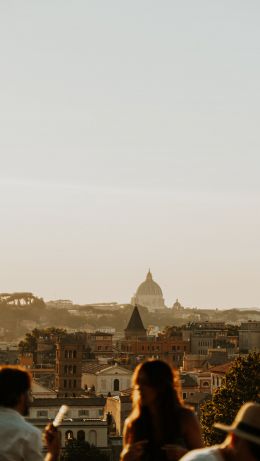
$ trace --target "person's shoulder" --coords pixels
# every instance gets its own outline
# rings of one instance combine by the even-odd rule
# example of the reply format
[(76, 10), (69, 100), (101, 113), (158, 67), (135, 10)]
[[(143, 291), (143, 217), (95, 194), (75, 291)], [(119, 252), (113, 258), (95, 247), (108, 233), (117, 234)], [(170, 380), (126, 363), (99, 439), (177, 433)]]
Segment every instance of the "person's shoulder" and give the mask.
[(24, 419), (22, 424), (25, 430), (29, 433), (33, 435), (41, 436), (41, 432), (38, 428), (33, 425), (28, 421)]
[(218, 449), (214, 447), (207, 447), (205, 448), (204, 448), (193, 450), (189, 452), (185, 455), (182, 457), (180, 461), (221, 461), (222, 459)]

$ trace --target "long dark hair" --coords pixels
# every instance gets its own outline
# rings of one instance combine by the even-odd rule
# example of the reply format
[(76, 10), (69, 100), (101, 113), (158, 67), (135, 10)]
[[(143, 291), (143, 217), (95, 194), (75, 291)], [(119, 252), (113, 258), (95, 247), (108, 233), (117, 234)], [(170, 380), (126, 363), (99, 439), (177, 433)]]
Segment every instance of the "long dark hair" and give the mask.
[[(159, 360), (149, 360), (137, 366), (134, 372), (132, 382), (133, 387), (132, 402), (132, 411), (128, 419), (125, 443), (134, 443), (141, 440), (157, 441), (160, 446), (166, 443), (174, 443), (180, 436), (180, 421), (183, 405), (180, 393), (180, 389), (178, 373), (169, 366), (166, 362)], [(143, 404), (141, 394), (138, 387), (144, 379), (147, 385), (157, 390), (156, 404), (156, 434), (153, 426), (151, 423), (151, 416), (147, 407)]]

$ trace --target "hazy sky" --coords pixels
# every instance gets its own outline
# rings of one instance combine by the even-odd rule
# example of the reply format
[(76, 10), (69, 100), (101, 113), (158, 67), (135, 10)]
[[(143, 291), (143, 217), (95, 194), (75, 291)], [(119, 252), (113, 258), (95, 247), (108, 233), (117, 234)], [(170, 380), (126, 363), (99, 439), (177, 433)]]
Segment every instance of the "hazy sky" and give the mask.
[(0, 88), (0, 210), (1, 214), (0, 267), (0, 291), (30, 291), (47, 299), (68, 298), (81, 303), (104, 301), (128, 302), (150, 266), (155, 280), (159, 283), (169, 307), (178, 297), (184, 305), (203, 307), (260, 306), (260, 53), (260, 0), (128, 0), (21, 0), (0, 0), (0, 53), (1, 57)]

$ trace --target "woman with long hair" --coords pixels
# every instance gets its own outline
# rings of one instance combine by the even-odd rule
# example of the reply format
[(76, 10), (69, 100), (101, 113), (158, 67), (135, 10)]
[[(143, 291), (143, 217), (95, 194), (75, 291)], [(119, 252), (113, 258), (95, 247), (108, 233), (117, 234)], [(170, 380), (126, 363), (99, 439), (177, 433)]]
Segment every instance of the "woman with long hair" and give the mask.
[(124, 428), (124, 444), (120, 461), (177, 461), (189, 450), (202, 447), (202, 440), (200, 428), (197, 418), (191, 409), (183, 405), (180, 395), (180, 388), (177, 374), (167, 363), (160, 360), (149, 360), (136, 367), (133, 377), (133, 393), (132, 412), (126, 420)]

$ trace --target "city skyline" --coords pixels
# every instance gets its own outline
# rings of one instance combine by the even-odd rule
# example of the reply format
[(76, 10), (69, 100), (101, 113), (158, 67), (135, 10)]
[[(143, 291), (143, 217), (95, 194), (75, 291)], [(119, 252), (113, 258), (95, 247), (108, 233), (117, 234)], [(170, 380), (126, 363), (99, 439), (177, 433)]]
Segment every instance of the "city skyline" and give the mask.
[(259, 121), (260, 117), (259, 4), (254, 1), (205, 1), (179, 3), (166, 0), (162, 5), (155, 1), (123, 3), (118, 0), (95, 2), (77, 0), (73, 2), (29, 2), (1, 4), (0, 27), (0, 46), (2, 59), (0, 116), (1, 120), (0, 153), (1, 265), (0, 292), (30, 291), (46, 300), (64, 298), (72, 299), (75, 303), (111, 301), (128, 303), (150, 267), (156, 282), (161, 286), (167, 307), (178, 298), (184, 306), (213, 307), (260, 307), (260, 246)]

